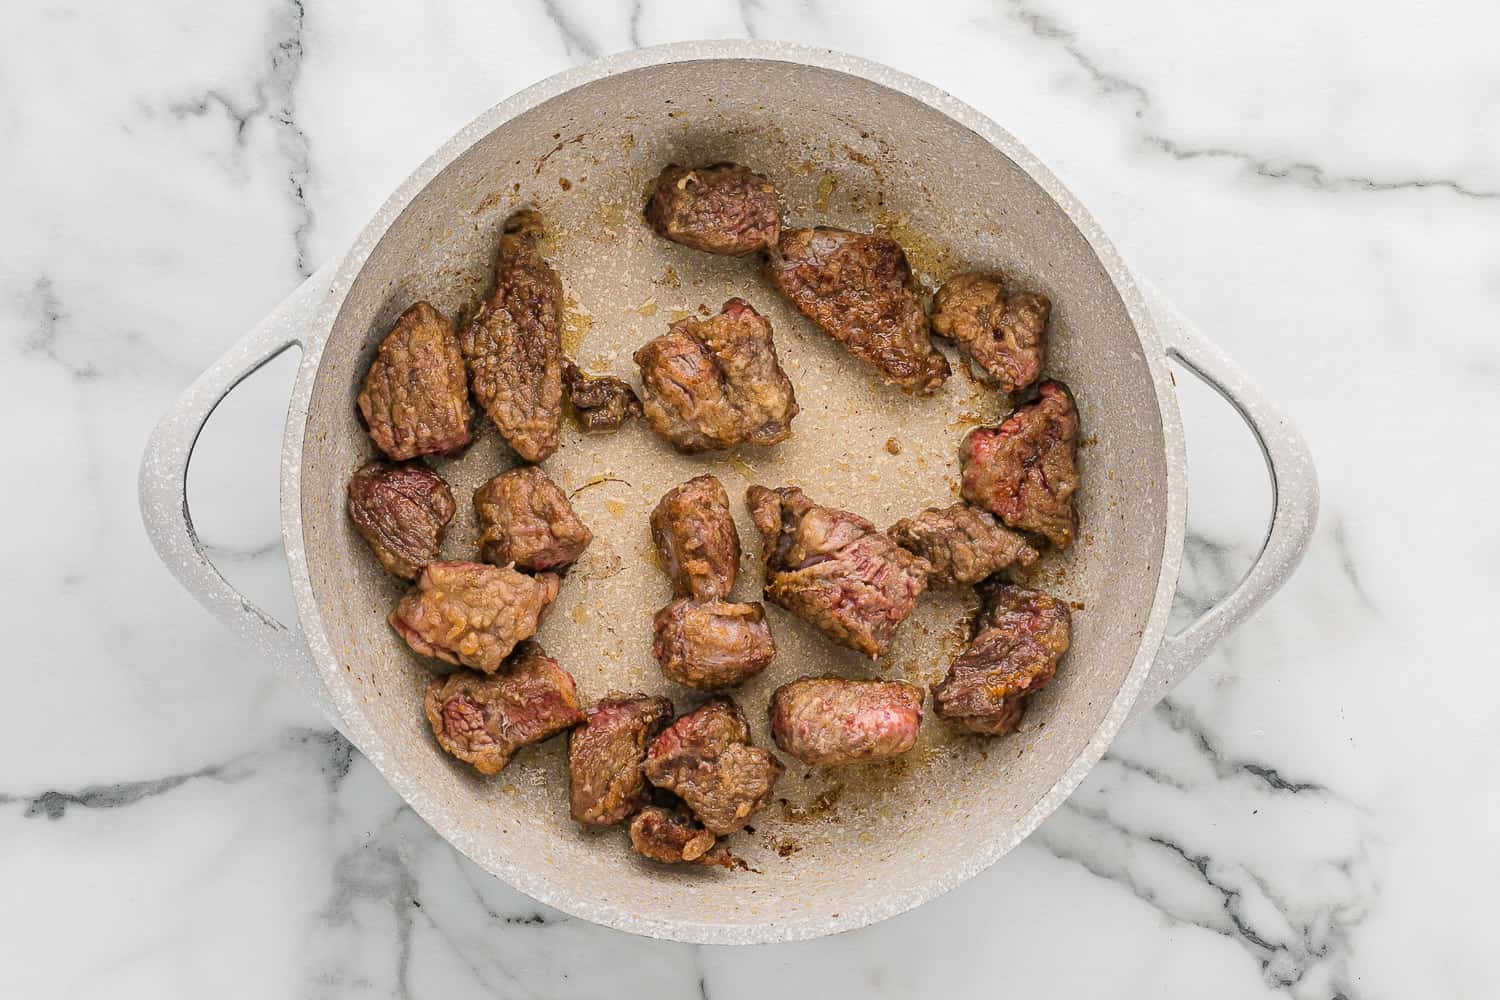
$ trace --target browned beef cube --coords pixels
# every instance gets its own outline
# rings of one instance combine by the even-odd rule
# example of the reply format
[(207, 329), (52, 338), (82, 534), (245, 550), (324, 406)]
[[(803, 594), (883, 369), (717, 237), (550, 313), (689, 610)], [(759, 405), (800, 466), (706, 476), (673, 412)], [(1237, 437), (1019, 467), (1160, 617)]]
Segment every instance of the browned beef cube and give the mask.
[(1076, 465), (1079, 417), (1071, 395), (1063, 384), (1049, 380), (1041, 384), (1039, 399), (1014, 411), (998, 428), (978, 427), (966, 434), (960, 448), (962, 498), (997, 515), (1010, 527), (1041, 533), (1060, 549), (1072, 544), (1076, 528), (1074, 497), (1079, 481)]
[(650, 516), (651, 532), (663, 569), (672, 580), (674, 596), (706, 600), (728, 597), (736, 578), (741, 552), (737, 530), (728, 507), (728, 494), (715, 476), (703, 475), (681, 484), (664, 495)]
[(1043, 592), (999, 583), (981, 589), (985, 603), (969, 646), (955, 659), (944, 679), (933, 687), (934, 709), (938, 715), (976, 733), (999, 735), (1014, 731), (1020, 721), (1026, 697), (1048, 684), (1069, 644), (1070, 614), (1067, 604)]
[(545, 573), (532, 577), (509, 568), (466, 562), (434, 562), (429, 563), (389, 617), (390, 624), (417, 653), (464, 665), (490, 674), (498, 669), (515, 647), (535, 633), (540, 619), (557, 595), (559, 584), (558, 576)]
[(745, 867), (743, 862), (718, 843), (716, 837), (684, 811), (650, 805), (637, 814), (629, 826), (629, 834), (633, 850), (647, 858), (664, 863), (693, 863), (718, 866), (732, 869)]
[(636, 351), (633, 358), (640, 367), (646, 418), (652, 429), (680, 451), (689, 453), (726, 448), (745, 443), (770, 447), (791, 436), (790, 422), (798, 412), (793, 386), (778, 362), (770, 323), (743, 299), (728, 299), (719, 315), (707, 318), (687, 317), (671, 325), (668, 333), (652, 340)]
[(468, 367), (474, 395), (514, 451), (528, 462), (540, 462), (558, 449), (562, 408), (562, 289), (560, 279), (539, 253), (538, 244), (544, 232), (539, 214), (525, 209), (509, 217), (502, 233), (494, 288), (460, 338), (460, 346)]
[(747, 502), (763, 541), (767, 569), (765, 595), (770, 600), (819, 628), (834, 641), (877, 658), (886, 651), (900, 623), (909, 616), (926, 584), (930, 564), (902, 548), (861, 516), (815, 504), (795, 486), (770, 490), (755, 484), (748, 489)]
[(778, 747), (798, 760), (813, 766), (828, 766), (886, 758), (904, 753), (914, 746), (922, 716), (923, 690), (907, 683), (825, 677), (805, 677), (777, 688), (771, 699), (770, 714), (772, 735)]
[(775, 656), (775, 646), (759, 603), (734, 603), (715, 600), (700, 603), (683, 597), (671, 602), (657, 613), (654, 619), (653, 653), (666, 677), (681, 684), (705, 690), (712, 690), (736, 685), (763, 670)]
[(988, 379), (1008, 394), (1030, 386), (1040, 376), (1045, 358), (1044, 336), (1052, 305), (1045, 295), (1008, 289), (1001, 274), (973, 272), (953, 277), (941, 287), (934, 298), (931, 325), (933, 333), (953, 339), (964, 354), (979, 367)]
[(374, 443), (392, 460), (402, 461), (422, 455), (452, 451), (469, 443), (471, 412), (462, 356), (451, 323), (425, 300), (406, 309), (379, 347), (358, 396), (358, 405)]
[(482, 532), (479, 539), (481, 555), (484, 561), (502, 566), (512, 564), (521, 569), (531, 571), (563, 570), (580, 557), (592, 540), (592, 533), (577, 516), (565, 495), (539, 467), (527, 465), (510, 469), (485, 483), (474, 493), (474, 505)]
[(437, 740), (444, 750), (484, 774), (497, 774), (522, 746), (541, 741), (579, 723), (583, 718), (572, 677), (532, 642), (517, 651), (506, 671), (491, 676), (464, 670), (431, 680), (425, 697), (425, 711)]
[(455, 512), (455, 503), (449, 488), (437, 473), (419, 463), (396, 465), (374, 460), (358, 469), (348, 485), (347, 507), (352, 523), (388, 572), (407, 579), (414, 579), (426, 564), (436, 559), (448, 523)]
[(649, 792), (641, 767), (649, 743), (671, 719), (675, 709), (669, 699), (639, 695), (611, 695), (587, 710), (585, 723), (569, 735), (570, 808), (573, 819), (584, 824), (602, 826), (618, 824), (649, 802)]
[(776, 189), (766, 177), (729, 162), (694, 168), (670, 165), (664, 169), (650, 188), (644, 214), (649, 225), (659, 236), (694, 249), (717, 254), (740, 256), (775, 247), (780, 233), (780, 206)]
[(938, 389), (952, 371), (945, 357), (931, 346), (928, 324), (909, 263), (901, 246), (889, 239), (831, 228), (821, 227), (783, 231), (778, 248), (766, 265), (766, 273), (773, 284), (800, 311), (853, 354), (875, 367), (886, 382), (925, 395)]
[(762, 749), (748, 745), (749, 729), (734, 701), (722, 697), (712, 699), (693, 712), (680, 717), (651, 743), (643, 769), (650, 783), (678, 795), (710, 832), (722, 836), (742, 828), (756, 811), (766, 804), (784, 767), (775, 756)]
[(944, 509), (929, 508), (917, 516), (899, 521), (888, 530), (890, 537), (903, 547), (927, 560), (932, 566), (928, 581), (932, 587), (946, 588), (975, 584), (1012, 565), (1031, 566), (1040, 554), (1019, 534), (1004, 527), (989, 513), (964, 503), (958, 503)]
[(611, 376), (591, 376), (580, 371), (576, 365), (569, 362), (564, 365), (564, 380), (567, 396), (575, 421), (582, 430), (593, 432), (618, 430), (627, 420), (640, 417), (642, 413), (641, 404), (633, 389), (621, 379)]

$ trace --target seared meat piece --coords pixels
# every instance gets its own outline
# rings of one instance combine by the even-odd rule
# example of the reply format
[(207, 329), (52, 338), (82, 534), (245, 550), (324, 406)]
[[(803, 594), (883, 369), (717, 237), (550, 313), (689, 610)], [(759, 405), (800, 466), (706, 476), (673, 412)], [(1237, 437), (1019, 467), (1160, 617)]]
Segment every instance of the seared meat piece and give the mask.
[(745, 301), (735, 298), (726, 301), (720, 314), (709, 318), (687, 317), (671, 325), (669, 332), (646, 343), (633, 356), (641, 371), (645, 415), (653, 430), (681, 451), (690, 453), (725, 448), (742, 443), (771, 446), (791, 436), (790, 422), (799, 411), (792, 384), (779, 365), (770, 323)]
[(651, 743), (644, 766), (645, 777), (654, 785), (677, 794), (711, 833), (722, 836), (742, 828), (754, 813), (769, 801), (775, 783), (784, 769), (779, 760), (767, 751), (748, 745), (749, 729), (737, 706), (730, 699), (714, 698), (695, 711), (678, 719)]
[(693, 863), (715, 865), (731, 869), (744, 867), (744, 863), (716, 841), (716, 837), (684, 811), (667, 809), (659, 806), (649, 806), (637, 814), (628, 827), (633, 850), (646, 857), (662, 863)]
[(672, 164), (665, 168), (649, 190), (644, 213), (647, 222), (658, 235), (679, 244), (710, 253), (740, 256), (775, 247), (780, 233), (780, 206), (776, 189), (766, 177), (731, 163), (721, 163), (697, 168), (687, 168)]
[(975, 584), (1010, 565), (1031, 566), (1040, 555), (1020, 534), (1003, 527), (991, 514), (964, 503), (957, 503), (945, 509), (930, 508), (915, 517), (900, 520), (887, 531), (890, 537), (903, 547), (927, 560), (931, 565), (928, 581), (932, 587), (947, 588)]
[(468, 562), (430, 562), (422, 571), (415, 586), (404, 595), (388, 621), (417, 653), (491, 673), (500, 668), (506, 656), (521, 642), (534, 634), (540, 619), (557, 595), (559, 584), (557, 575), (545, 573), (532, 577), (508, 568)]
[(665, 677), (682, 684), (705, 690), (735, 686), (764, 669), (775, 656), (775, 646), (764, 616), (763, 607), (757, 603), (736, 603), (714, 600), (701, 603), (683, 597), (670, 603), (655, 614), (653, 652)]
[(628, 420), (642, 416), (641, 404), (633, 389), (621, 379), (611, 376), (591, 376), (582, 372), (569, 361), (564, 368), (564, 380), (568, 398), (575, 421), (581, 429), (592, 432), (617, 430)]
[(527, 643), (513, 657), (506, 671), (489, 676), (464, 670), (433, 679), (426, 690), (425, 711), (438, 742), (451, 755), (474, 766), (482, 774), (497, 774), (522, 746), (544, 740), (583, 721), (573, 678), (534, 643)]
[(737, 531), (728, 507), (728, 496), (721, 482), (713, 475), (702, 475), (677, 486), (664, 495), (650, 516), (651, 533), (663, 568), (672, 581), (674, 596), (705, 600), (728, 598), (737, 574), (741, 550)]
[(973, 272), (953, 277), (941, 287), (934, 298), (931, 325), (933, 333), (953, 339), (964, 353), (1001, 389), (1010, 394), (1031, 385), (1041, 374), (1045, 355), (1044, 336), (1051, 309), (1050, 299), (1039, 293), (1008, 291), (1001, 274)]
[(1015, 410), (998, 428), (979, 427), (968, 432), (960, 447), (962, 498), (993, 513), (1011, 527), (1041, 533), (1060, 549), (1072, 543), (1076, 526), (1073, 498), (1079, 482), (1075, 463), (1080, 420), (1071, 395), (1063, 384), (1052, 380), (1041, 383), (1039, 400)]
[(513, 214), (505, 223), (501, 239), (494, 288), (460, 338), (460, 346), (469, 370), (473, 393), (511, 447), (527, 462), (540, 462), (558, 450), (562, 407), (561, 280), (539, 253), (537, 246), (544, 232), (541, 218), (535, 211), (525, 210)]
[(482, 534), (479, 539), (481, 555), (484, 561), (500, 566), (511, 564), (528, 571), (562, 570), (579, 558), (592, 540), (591, 532), (576, 515), (564, 494), (539, 467), (528, 465), (510, 469), (488, 481), (475, 492), (473, 500)]
[(414, 579), (426, 564), (436, 559), (446, 527), (456, 510), (450, 489), (437, 473), (422, 464), (393, 465), (379, 461), (373, 461), (361, 467), (351, 479), (347, 489), (349, 515), (357, 531), (365, 539), (387, 572), (408, 579)]
[(934, 709), (938, 715), (976, 733), (999, 735), (1014, 731), (1020, 721), (1026, 697), (1046, 685), (1055, 675), (1057, 663), (1069, 646), (1070, 613), (1066, 603), (1039, 591), (1008, 585), (988, 585), (980, 589), (985, 605), (976, 623), (970, 646), (956, 658), (943, 680), (933, 687)]
[(777, 688), (770, 703), (771, 732), (778, 747), (800, 761), (813, 766), (829, 766), (896, 756), (910, 750), (915, 742), (922, 716), (923, 690), (907, 683), (822, 677), (805, 677)]
[(365, 378), (357, 403), (374, 443), (391, 459), (400, 462), (420, 455), (453, 451), (469, 442), (471, 412), (462, 356), (451, 323), (425, 300), (407, 308), (380, 345)]
[(859, 515), (815, 504), (797, 487), (784, 487), (772, 490), (753, 484), (747, 492), (747, 502), (763, 539), (767, 571), (765, 597), (817, 627), (836, 642), (877, 658), (886, 651), (899, 624), (909, 616), (926, 584), (929, 562), (903, 549)]
[(934, 392), (952, 372), (946, 358), (931, 346), (928, 325), (909, 264), (902, 248), (890, 239), (820, 226), (783, 232), (778, 249), (766, 264), (766, 274), (774, 285), (796, 308), (854, 354), (875, 367), (887, 382), (924, 395)]
[(649, 792), (641, 767), (649, 743), (671, 719), (674, 709), (670, 699), (640, 695), (609, 695), (587, 711), (584, 725), (572, 731), (569, 740), (570, 803), (572, 818), (583, 824), (602, 826), (618, 824), (649, 802)]

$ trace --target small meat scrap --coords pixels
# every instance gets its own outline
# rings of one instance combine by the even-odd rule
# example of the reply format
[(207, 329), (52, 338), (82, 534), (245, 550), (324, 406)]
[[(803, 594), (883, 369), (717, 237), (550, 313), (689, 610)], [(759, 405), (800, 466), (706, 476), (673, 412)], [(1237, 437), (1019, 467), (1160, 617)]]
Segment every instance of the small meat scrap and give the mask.
[(674, 596), (706, 600), (728, 597), (737, 575), (741, 551), (737, 530), (729, 510), (727, 493), (720, 480), (711, 475), (702, 475), (675, 487), (664, 495), (650, 516), (651, 533), (663, 569), (671, 579)]
[(976, 733), (1000, 735), (1013, 732), (1019, 724), (1027, 697), (1046, 685), (1054, 677), (1059, 659), (1068, 650), (1071, 618), (1067, 603), (1042, 592), (1004, 584), (988, 584), (979, 589), (984, 602), (970, 645), (955, 659), (943, 680), (933, 687), (934, 709), (938, 715)]
[(951, 373), (948, 361), (930, 342), (928, 323), (906, 255), (900, 246), (890, 239), (832, 228), (786, 230), (765, 268), (769, 280), (793, 305), (830, 336), (879, 371), (885, 381), (925, 396), (936, 390)]
[(981, 427), (970, 430), (960, 446), (961, 492), (964, 499), (1000, 517), (1009, 527), (1041, 533), (1060, 549), (1072, 544), (1076, 528), (1074, 497), (1079, 481), (1076, 465), (1079, 419), (1071, 393), (1062, 383), (1050, 380), (1042, 383), (1038, 400), (1015, 410), (998, 428)]
[(768, 751), (748, 745), (749, 729), (736, 704), (728, 698), (717, 697), (678, 719), (651, 743), (644, 766), (645, 777), (654, 785), (677, 794), (710, 832), (723, 837), (740, 829), (770, 800), (774, 786), (784, 768), (778, 759)]
[(907, 752), (914, 746), (922, 716), (923, 689), (906, 683), (824, 677), (804, 677), (776, 689), (770, 703), (771, 732), (778, 747), (796, 759), (813, 766), (828, 766), (887, 758)]
[(499, 566), (512, 565), (528, 571), (561, 571), (577, 560), (592, 541), (592, 534), (575, 513), (566, 496), (538, 466), (526, 465), (508, 470), (488, 481), (475, 492), (473, 500), (481, 532), (479, 541), (482, 560)]
[(450, 488), (437, 473), (421, 463), (395, 465), (373, 460), (356, 471), (347, 488), (347, 508), (351, 521), (388, 572), (407, 579), (415, 579), (425, 565), (436, 559), (446, 528), (456, 509)]
[(948, 280), (938, 291), (932, 304), (931, 327), (934, 333), (954, 340), (962, 353), (981, 369), (985, 378), (1009, 394), (1030, 386), (1040, 376), (1045, 358), (1044, 337), (1051, 309), (1050, 300), (1042, 294), (1008, 289), (1002, 274), (971, 271)]
[(591, 376), (580, 371), (576, 365), (568, 361), (564, 368), (564, 380), (569, 404), (575, 421), (582, 430), (592, 432), (615, 431), (627, 421), (643, 415), (639, 399), (629, 384), (613, 376)]
[(813, 503), (797, 486), (772, 489), (752, 484), (747, 493), (747, 502), (764, 544), (767, 599), (823, 630), (833, 641), (876, 658), (885, 653), (900, 623), (911, 614), (919, 594), (925, 589), (930, 565), (926, 560), (902, 548), (863, 517)]
[(510, 568), (467, 562), (431, 562), (422, 571), (415, 585), (404, 595), (388, 621), (415, 652), (489, 673), (495, 672), (518, 644), (535, 634), (540, 619), (557, 595), (560, 579), (550, 572), (529, 576)]
[(776, 247), (780, 232), (781, 207), (775, 186), (765, 177), (733, 163), (718, 163), (693, 169), (672, 164), (666, 167), (650, 187), (644, 213), (647, 222), (659, 236), (688, 247), (715, 254), (741, 256)]
[(760, 603), (735, 603), (716, 600), (701, 602), (680, 598), (669, 603), (655, 615), (653, 652), (666, 678), (704, 691), (734, 686), (763, 670), (775, 656), (775, 646)]
[(650, 805), (639, 812), (630, 823), (629, 834), (633, 850), (654, 861), (665, 863), (693, 863), (718, 866), (730, 869), (744, 868), (745, 864), (717, 842), (717, 838), (683, 810)]
[(468, 366), (473, 394), (515, 452), (528, 462), (541, 462), (558, 449), (562, 408), (561, 281), (537, 250), (544, 231), (540, 214), (524, 209), (512, 215), (504, 224), (493, 290), (460, 337), (460, 348)]
[(928, 581), (934, 588), (949, 588), (975, 584), (1012, 565), (1031, 566), (1040, 555), (1020, 534), (1006, 528), (987, 512), (961, 502), (944, 509), (930, 508), (913, 517), (900, 520), (887, 531), (890, 537), (903, 547), (927, 560), (931, 565)]
[(792, 384), (779, 364), (770, 323), (743, 299), (731, 298), (718, 315), (709, 318), (687, 317), (671, 325), (669, 332), (650, 341), (635, 352), (634, 359), (640, 367), (646, 418), (653, 430), (679, 450), (690, 453), (726, 448), (743, 443), (770, 447), (791, 437), (791, 421), (799, 411)]
[(523, 745), (540, 742), (583, 721), (573, 678), (534, 643), (527, 643), (519, 650), (504, 673), (487, 675), (465, 670), (431, 680), (425, 696), (425, 711), (438, 742), (444, 750), (487, 776), (500, 772)]
[(583, 725), (573, 730), (569, 738), (570, 805), (572, 819), (587, 825), (604, 826), (619, 824), (649, 802), (649, 791), (641, 767), (649, 743), (671, 719), (675, 711), (670, 700), (662, 697), (612, 694), (589, 709)]
[(373, 441), (392, 461), (403, 461), (422, 455), (453, 451), (469, 443), (471, 411), (459, 344), (449, 320), (425, 300), (407, 308), (380, 345), (365, 378), (357, 403)]

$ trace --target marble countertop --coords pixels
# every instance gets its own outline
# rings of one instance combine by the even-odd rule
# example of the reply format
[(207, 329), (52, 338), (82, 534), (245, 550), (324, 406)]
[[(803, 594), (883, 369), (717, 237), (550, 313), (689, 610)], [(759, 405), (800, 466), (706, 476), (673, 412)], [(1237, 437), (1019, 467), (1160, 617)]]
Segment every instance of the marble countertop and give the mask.
[[(1385, 6), (1338, 0), (1262, 5), (1036, 0), (913, 5), (850, 0), (467, 4), (342, 0), (80, 4), (60, 0), (10, 8), (0, 49), (0, 398), (16, 439), (4, 496), (9, 692), (0, 733), (0, 995), (11, 997), (575, 997), (954, 996), (1474, 998), (1500, 995), (1489, 908), (1500, 882), (1496, 656), (1483, 637), (1500, 585), (1500, 528), (1481, 514), (1500, 485), (1489, 435), (1500, 428), (1500, 8), (1473, 0)], [(1310, 556), (1285, 590), (1159, 708), (1129, 728), (1080, 790), (1020, 848), (952, 894), (878, 926), (813, 943), (737, 950), (634, 939), (544, 909), (464, 861), (410, 812), (356, 752), (180, 590), (152, 555), (135, 510), (135, 469), (147, 431), (191, 378), (353, 234), (419, 160), (477, 112), (529, 83), (605, 52), (677, 39), (751, 35), (842, 48), (931, 80), (1017, 133), (1091, 208), (1132, 264), (1200, 323), (1305, 430), (1323, 477), (1323, 515)], [(281, 418), (296, 359), (284, 358), (251, 379), (206, 429), (190, 489), (200, 530), (233, 580), (277, 614), (291, 614), (275, 509)], [(1180, 376), (1191, 469), (1190, 533), (1179, 621), (1227, 590), (1251, 558), (1268, 505), (1261, 460), (1244, 428), (1209, 391)], [(1445, 482), (1460, 513), (1478, 502), (1481, 520), (1438, 530), (1419, 509)]]

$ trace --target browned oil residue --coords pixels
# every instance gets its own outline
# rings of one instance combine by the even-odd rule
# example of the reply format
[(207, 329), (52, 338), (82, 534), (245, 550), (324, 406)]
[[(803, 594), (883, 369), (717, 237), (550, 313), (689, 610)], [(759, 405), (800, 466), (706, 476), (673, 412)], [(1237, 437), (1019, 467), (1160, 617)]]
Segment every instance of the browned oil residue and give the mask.
[(846, 144), (845, 143), (842, 147), (847, 157), (852, 161), (865, 166), (874, 167), (874, 162), (871, 158)]
[(774, 839), (770, 845), (777, 853), (781, 858), (787, 858), (801, 850), (801, 845), (795, 838), (787, 836)]
[(1079, 601), (1070, 601), (1069, 603), (1071, 608), (1076, 611), (1082, 611), (1086, 610), (1086, 606), (1085, 602)]
[(1098, 443), (1098, 435), (1089, 435), (1079, 439), (1078, 444), (1078, 449), (1085, 449), (1090, 448)]
[(912, 225), (908, 216), (903, 213), (893, 213), (883, 209), (874, 213), (873, 220), (876, 233), (896, 241), (902, 246), (913, 269), (924, 284), (936, 287), (951, 277), (956, 270), (951, 249)]
[(886, 451), (892, 455), (899, 455), (903, 449), (901, 442), (896, 437), (889, 437), (884, 446)]
[(576, 356), (592, 326), (592, 319), (571, 295), (566, 295), (564, 302), (563, 327), (561, 338), (562, 350), (570, 356)]
[(588, 489), (607, 483), (619, 483), (631, 488), (632, 484), (621, 478), (606, 474), (594, 476), (568, 494), (568, 499), (572, 499)]
[(843, 784), (835, 784), (821, 793), (807, 806), (794, 805), (785, 799), (779, 799), (784, 819), (788, 822), (798, 824), (806, 824), (828, 819), (833, 820), (837, 819), (837, 804), (843, 792)]
[(558, 183), (563, 191), (569, 191), (572, 187), (571, 181), (565, 177), (559, 177)]
[(757, 475), (756, 469), (747, 462), (742, 456), (737, 453), (730, 453), (727, 457), (727, 461), (732, 467), (749, 481), (753, 482)]
[(624, 514), (627, 508), (624, 503), (614, 500), (606, 500), (605, 505), (611, 516), (617, 518)]
[[(535, 162), (534, 176), (538, 176), (549, 159), (569, 144), (580, 143), (584, 142), (587, 134), (581, 133), (566, 140), (559, 141), (554, 147)], [(561, 133), (554, 133), (554, 138), (559, 138)]]
[(820, 211), (824, 211), (828, 209), (830, 197), (838, 186), (838, 180), (832, 173), (824, 172), (818, 186), (815, 203), (815, 208)]
[[(485, 196), (473, 210), (471, 214), (477, 215), (481, 215), (491, 210), (499, 204), (503, 196), (501, 191), (496, 190), (489, 193)], [(520, 185), (516, 185), (517, 189)]]
[(680, 278), (674, 268), (669, 264), (664, 270), (661, 276), (657, 279), (658, 283), (667, 287), (676, 288), (681, 286)]
[(654, 298), (644, 302), (638, 307), (637, 312), (643, 317), (650, 317), (655, 315), (657, 311), (657, 304)]
[(669, 322), (676, 323), (693, 315), (690, 311), (675, 309), (669, 313)]
[(633, 149), (636, 143), (633, 132), (626, 132), (621, 138), (621, 146), (622, 150), (627, 151)]

